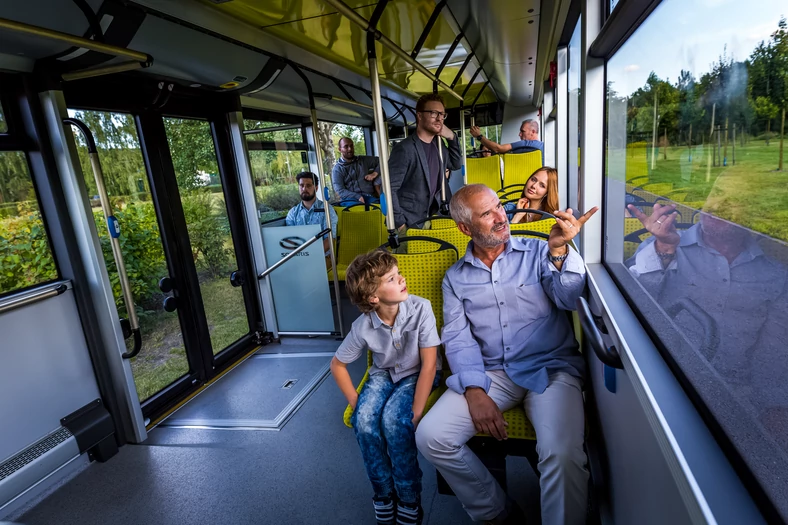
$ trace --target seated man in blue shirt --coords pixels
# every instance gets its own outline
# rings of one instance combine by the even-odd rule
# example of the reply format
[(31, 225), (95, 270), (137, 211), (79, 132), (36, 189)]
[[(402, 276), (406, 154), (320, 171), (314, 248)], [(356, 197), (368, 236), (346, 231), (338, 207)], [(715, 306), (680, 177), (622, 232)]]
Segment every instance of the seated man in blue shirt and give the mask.
[(537, 121), (532, 119), (526, 119), (521, 124), (519, 134), (520, 141), (509, 144), (499, 144), (485, 137), (478, 126), (472, 126), (469, 131), (471, 135), (479, 141), (482, 146), (497, 154), (510, 153), (525, 153), (539, 150), (542, 154), (542, 164), (544, 164), (544, 143), (539, 140), (539, 125)]
[[(296, 176), (299, 186), (299, 190), (301, 202), (289, 210), (285, 220), (286, 226), (291, 226), (313, 224), (318, 224), (323, 229), (327, 228), (326, 215), (323, 202), (316, 199), (318, 184), (318, 178), (313, 172), (301, 172)], [(332, 206), (328, 206), (332, 234), (336, 236), (338, 218)], [(330, 267), (330, 258), (329, 243), (327, 235), (322, 239), (327, 260), (327, 266)]]
[(449, 388), (419, 424), (416, 437), (417, 447), (445, 478), (472, 519), (489, 523), (523, 523), (522, 511), (511, 501), (479, 458), (465, 444), (479, 431), (501, 440), (508, 437), (502, 412), (522, 404), (536, 432), (540, 471), (542, 524), (585, 524), (588, 474), (583, 446), (585, 422), (581, 386), (585, 366), (565, 310), (572, 310), (585, 285), (585, 269), (581, 257), (567, 246), (597, 207), (575, 220), (571, 209), (555, 212), (557, 219), (547, 242), (530, 238), (511, 238), (507, 216), (496, 193), (483, 185), (475, 184), (464, 187), (452, 197), (450, 211), (460, 230), (472, 238), (464, 257), (447, 271), (443, 281), (444, 307), (443, 345), (453, 375), (446, 380)]

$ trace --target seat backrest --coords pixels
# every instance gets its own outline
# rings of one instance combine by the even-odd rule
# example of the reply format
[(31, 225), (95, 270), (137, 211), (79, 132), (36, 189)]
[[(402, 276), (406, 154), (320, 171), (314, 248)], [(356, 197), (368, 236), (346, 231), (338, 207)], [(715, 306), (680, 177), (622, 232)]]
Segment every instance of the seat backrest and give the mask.
[[(408, 229), (408, 236), (418, 236), (434, 238), (447, 242), (456, 248), (460, 258), (464, 256), (470, 238), (459, 231), (455, 223), (454, 228), (434, 229), (427, 230), (417, 229)], [(432, 243), (420, 241), (412, 241), (407, 244), (407, 253), (411, 253), (415, 254), (429, 252), (435, 249)]]
[(467, 158), (466, 165), (467, 180), (468, 184), (483, 184), (497, 192), (502, 187), (501, 182), (500, 158), (492, 155), (488, 157), (476, 158)]
[(540, 232), (549, 234), (556, 221), (551, 218), (536, 221), (523, 223), (510, 224), (510, 231), (522, 231), (526, 230)]
[(503, 185), (505, 187), (514, 184), (525, 184), (530, 176), (538, 169), (542, 166), (542, 155), (541, 151), (533, 151), (533, 152), (514, 154), (507, 154), (503, 155), (504, 172)]
[[(443, 323), (443, 297), (441, 285), (446, 272), (457, 260), (457, 254), (454, 250), (446, 249), (419, 253), (392, 254), (397, 258), (399, 271), (406, 279), (409, 293), (430, 300), (433, 311), (436, 318), (437, 328), (440, 333)], [(430, 249), (434, 250), (436, 245), (432, 244)]]
[(341, 212), (342, 218), (342, 229), (340, 233), (340, 240), (338, 250), (337, 264), (349, 265), (355, 257), (376, 248), (385, 242), (381, 226), (383, 218), (380, 210), (372, 210), (361, 213), (346, 211)]

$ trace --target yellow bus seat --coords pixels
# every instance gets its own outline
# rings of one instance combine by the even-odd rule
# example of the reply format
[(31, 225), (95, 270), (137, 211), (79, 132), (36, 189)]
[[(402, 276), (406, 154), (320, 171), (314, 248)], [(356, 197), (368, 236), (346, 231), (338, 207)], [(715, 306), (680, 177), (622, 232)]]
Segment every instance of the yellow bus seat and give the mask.
[[(342, 229), (339, 233), (340, 240), (337, 251), (337, 278), (344, 281), (347, 268), (355, 257), (378, 247), (385, 241), (381, 225), (383, 218), (379, 209), (373, 209), (363, 213), (358, 213), (347, 210), (342, 210)], [(328, 270), (329, 280), (333, 280), (333, 272)]]
[(515, 184), (525, 184), (530, 176), (538, 169), (542, 166), (542, 155), (541, 151), (527, 152), (529, 153), (511, 154), (511, 153), (503, 155), (504, 172), (503, 185), (504, 187)]
[[(423, 230), (425, 229), (408, 229), (408, 236), (427, 237), (437, 239), (449, 243), (457, 249), (459, 258), (464, 257), (470, 238), (461, 232), (455, 224), (453, 228)], [(431, 251), (432, 247), (430, 242), (416, 240), (410, 242), (406, 245), (407, 253), (422, 253)]]
[(501, 182), (500, 159), (497, 155), (479, 158), (468, 158), (466, 162), (467, 184), (482, 184), (490, 188), (494, 191), (501, 190)]

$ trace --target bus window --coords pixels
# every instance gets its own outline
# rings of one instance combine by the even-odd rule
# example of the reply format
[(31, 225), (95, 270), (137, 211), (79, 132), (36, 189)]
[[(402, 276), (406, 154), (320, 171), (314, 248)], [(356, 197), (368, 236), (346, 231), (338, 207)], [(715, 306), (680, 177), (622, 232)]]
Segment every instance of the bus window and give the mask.
[(0, 133), (7, 133), (8, 129), (2, 105), (2, 103), (0, 103)]
[(274, 129), (282, 126), (291, 128), (247, 135), (247, 144), (258, 211), (258, 216), (261, 223), (284, 217), (289, 209), (301, 201), (295, 177), (300, 172), (309, 170), (307, 154), (308, 150), (302, 128), (294, 128), (278, 122), (251, 120), (244, 120), (244, 130)]
[(568, 100), (568, 132), (567, 149), (567, 200), (568, 206), (574, 209), (578, 209), (578, 183), (580, 168), (580, 117), (579, 113), (581, 66), (581, 20), (578, 20), (572, 35), (568, 48), (568, 74), (567, 78)]
[(625, 294), (662, 344), (665, 357), (717, 432), (719, 440), (749, 479), (753, 476), (784, 519), (788, 515), (787, 484), (783, 474), (788, 468), (788, 257), (788, 223), (783, 141), (788, 71), (788, 30), (784, 2), (763, 1), (754, 10), (750, 4), (728, 3), (724, 9), (699, 0), (662, 2), (607, 63), (607, 122), (605, 142), (606, 237), (605, 260)]
[(34, 188), (25, 153), (20, 151), (0, 151), (0, 269), (0, 296), (5, 294), (58, 279), (59, 275), (55, 263)]

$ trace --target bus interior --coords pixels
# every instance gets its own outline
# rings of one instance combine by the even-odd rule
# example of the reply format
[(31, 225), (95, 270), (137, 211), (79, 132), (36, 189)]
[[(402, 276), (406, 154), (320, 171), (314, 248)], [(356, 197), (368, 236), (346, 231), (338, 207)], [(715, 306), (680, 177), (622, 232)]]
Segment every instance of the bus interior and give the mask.
[[(785, 4), (770, 0), (743, 5), (725, 0), (10, 0), (0, 3), (0, 448), (0, 524), (205, 523), (358, 524), (374, 522), (367, 477), (348, 420), (350, 407), (330, 377), (329, 362), (360, 311), (348, 300), (343, 275), (354, 256), (399, 240), (390, 203), (387, 158), (398, 142), (416, 132), (416, 102), (422, 94), (439, 93), (446, 108), (445, 124), (461, 139), (462, 167), (447, 176), (447, 195), (470, 183), (486, 184), (514, 209), (531, 171), (543, 165), (557, 168), (559, 207), (579, 214), (600, 207), (574, 240), (587, 271), (587, 289), (571, 320), (587, 366), (583, 387), (589, 480), (588, 524), (781, 523), (788, 521), (788, 231), (782, 148), (788, 95), (788, 29)], [(537, 442), (521, 408), (522, 433), (503, 443), (477, 435), (473, 447), (533, 525), (541, 522)], [(414, 292), (440, 305), (443, 272), (466, 253), (467, 240), (448, 217), (409, 230), (400, 269)], [(355, 154), (379, 156), (383, 182), (381, 204), (340, 205), (331, 177), (342, 137), (354, 141)], [(422, 457), (424, 525), (472, 523), (435, 468)], [(286, 212), (301, 201), (295, 176), (306, 170), (318, 175), (317, 198), (336, 211), (338, 227), (284, 226)], [(483, 156), (472, 125), (497, 144), (513, 143), (526, 119), (537, 122), (544, 152)], [(657, 228), (669, 215), (679, 251), (653, 266), (668, 235)], [(553, 223), (548, 220), (512, 226), (512, 234), (546, 238)], [(361, 380), (369, 363), (363, 358), (348, 366), (354, 382)]]

